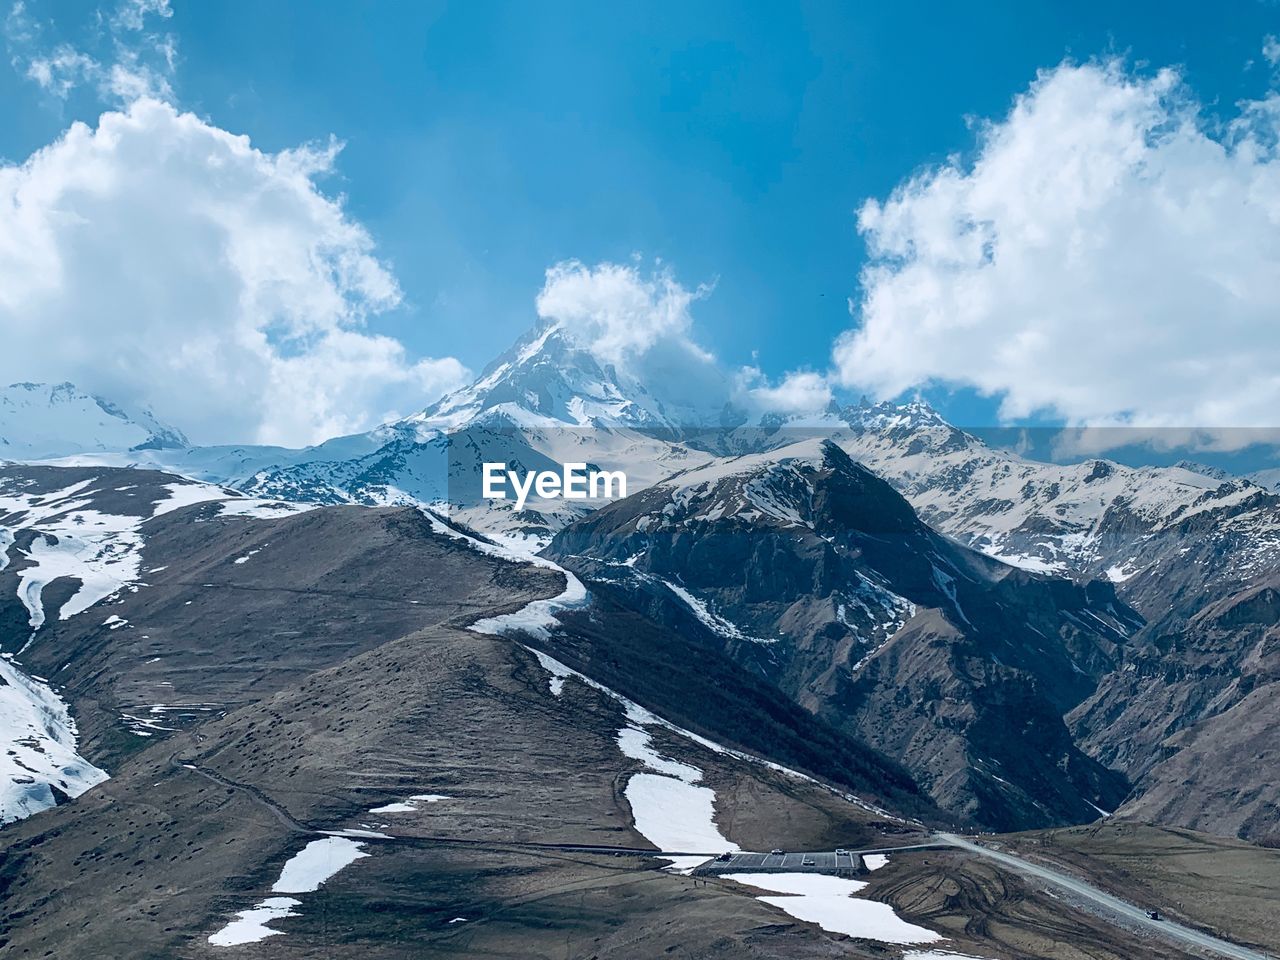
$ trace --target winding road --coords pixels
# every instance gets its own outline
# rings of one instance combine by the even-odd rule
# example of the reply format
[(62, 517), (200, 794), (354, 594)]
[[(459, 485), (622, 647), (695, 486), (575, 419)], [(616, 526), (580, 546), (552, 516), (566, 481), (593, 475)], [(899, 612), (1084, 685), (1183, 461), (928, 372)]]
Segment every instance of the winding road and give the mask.
[(1098, 889), (1077, 878), (1015, 856), (999, 852), (952, 834), (938, 833), (936, 837), (942, 842), (970, 853), (990, 859), (1016, 872), (1035, 877), (1091, 902), (1120, 917), (1166, 939), (1203, 949), (1234, 960), (1275, 960), (1270, 955), (1223, 940), (1168, 920), (1154, 920), (1148, 917), (1145, 910)]

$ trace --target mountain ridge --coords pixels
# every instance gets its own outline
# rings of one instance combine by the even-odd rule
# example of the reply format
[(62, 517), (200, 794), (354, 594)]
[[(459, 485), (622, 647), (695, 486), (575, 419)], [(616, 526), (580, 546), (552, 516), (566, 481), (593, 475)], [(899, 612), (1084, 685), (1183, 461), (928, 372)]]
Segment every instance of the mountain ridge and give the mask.
[(176, 428), (163, 423), (148, 409), (130, 411), (102, 397), (82, 391), (70, 382), (54, 383), (17, 382), (0, 391), (0, 460), (43, 460), (85, 453), (126, 451), (175, 450), (190, 446), (187, 438)]

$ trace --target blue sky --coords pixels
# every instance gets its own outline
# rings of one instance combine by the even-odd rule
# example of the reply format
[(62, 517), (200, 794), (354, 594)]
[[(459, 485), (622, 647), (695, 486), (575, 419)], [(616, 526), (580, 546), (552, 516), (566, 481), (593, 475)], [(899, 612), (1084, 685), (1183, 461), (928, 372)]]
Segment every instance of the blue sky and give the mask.
[[(589, 263), (659, 258), (687, 287), (714, 281), (714, 293), (694, 306), (694, 337), (731, 367), (753, 362), (774, 378), (796, 368), (828, 368), (833, 340), (859, 320), (848, 312), (867, 253), (855, 213), (867, 198), (884, 198), (913, 171), (975, 148), (974, 118), (1001, 118), (1042, 68), (1120, 54), (1137, 77), (1175, 65), (1209, 114), (1264, 95), (1271, 78), (1260, 51), (1266, 35), (1280, 32), (1280, 8), (1265, 3), (861, 4), (354, 3), (350, 2), (265, 3), (221, 0), (215, 3), (176, 3), (167, 27), (179, 41), (173, 89), (178, 105), (270, 152), (335, 135), (346, 144), (322, 190), (345, 195), (348, 212), (368, 229), (404, 291), (403, 303), (372, 321), (417, 355), (454, 356), (476, 370), (534, 321), (533, 301), (548, 266), (571, 257)], [(0, 154), (16, 162), (55, 138), (71, 119), (92, 119), (101, 106), (87, 89), (58, 100), (12, 71), (0, 71)], [(997, 404), (967, 389), (930, 388), (925, 393), (959, 422), (991, 422)], [(57, 6), (56, 27), (73, 41), (93, 21), (96, 3)]]

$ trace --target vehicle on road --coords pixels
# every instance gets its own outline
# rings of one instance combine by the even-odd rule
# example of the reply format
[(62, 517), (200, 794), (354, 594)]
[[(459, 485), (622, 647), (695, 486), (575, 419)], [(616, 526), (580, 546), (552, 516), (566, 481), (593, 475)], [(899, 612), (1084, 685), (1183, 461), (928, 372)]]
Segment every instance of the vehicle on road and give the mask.
[(784, 850), (775, 848), (770, 851), (770, 855), (775, 856), (784, 856)]
[(1163, 919), (1159, 912), (1155, 910), (1147, 910), (1146, 914), (1148, 918), (1154, 921), (1159, 921)]
[(716, 857), (716, 862), (728, 862), (732, 860), (733, 856), (733, 852), (725, 852)]
[(816, 862), (813, 857), (808, 856), (804, 856), (802, 860), (802, 866), (815, 866)]
[(836, 856), (840, 856), (849, 854), (847, 850), (842, 848), (838, 848), (834, 851)]

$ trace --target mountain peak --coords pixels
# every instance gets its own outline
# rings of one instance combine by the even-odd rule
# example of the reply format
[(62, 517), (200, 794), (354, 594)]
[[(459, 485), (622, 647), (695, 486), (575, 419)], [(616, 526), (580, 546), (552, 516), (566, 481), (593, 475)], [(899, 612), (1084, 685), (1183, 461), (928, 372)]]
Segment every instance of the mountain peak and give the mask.
[[(711, 401), (688, 400), (690, 385), (722, 379), (710, 362), (681, 351), (668, 356), (659, 348), (636, 360), (632, 368), (601, 360), (559, 323), (544, 321), (530, 330), (488, 366), (474, 382), (451, 393), (405, 421), (443, 430), (454, 430), (486, 419), (502, 419), (518, 426), (624, 428), (676, 432), (715, 423), (720, 408)], [(668, 384), (681, 365), (700, 367), (687, 376), (677, 375), (675, 384)], [(658, 383), (662, 388), (651, 391), (645, 383)]]
[(178, 430), (161, 422), (148, 410), (128, 410), (110, 400), (82, 391), (71, 382), (56, 383), (17, 382), (0, 391), (0, 458), (11, 460), (41, 460), (86, 453), (180, 448), (189, 445), (186, 437)]
[(884, 401), (872, 404), (864, 398), (858, 404), (847, 406), (840, 410), (841, 418), (852, 427), (874, 431), (911, 430), (927, 428), (955, 429), (938, 411), (925, 401), (917, 399), (903, 403)]

